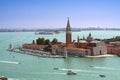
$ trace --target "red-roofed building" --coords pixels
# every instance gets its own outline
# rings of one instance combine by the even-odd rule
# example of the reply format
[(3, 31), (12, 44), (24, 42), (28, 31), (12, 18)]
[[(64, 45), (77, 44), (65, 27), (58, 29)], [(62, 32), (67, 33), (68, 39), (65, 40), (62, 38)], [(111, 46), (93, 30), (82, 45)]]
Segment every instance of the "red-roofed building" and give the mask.
[[(69, 20), (69, 17), (68, 19), (66, 29), (66, 43), (62, 44), (51, 45), (52, 47), (52, 54), (56, 54), (65, 55), (67, 53), (68, 55), (77, 56), (87, 56), (85, 55), (91, 56), (102, 55), (107, 54), (107, 48), (104, 42), (100, 41), (95, 41), (92, 36), (91, 33), (88, 35), (87, 39), (82, 39), (84, 40), (79, 39), (79, 36), (76, 41), (72, 42), (72, 35), (71, 28)], [(40, 50), (40, 51), (44, 49), (44, 48), (48, 46), (49, 45), (45, 45), (29, 44), (25, 44), (24, 43), (23, 48), (35, 50)]]
[(71, 28), (69, 20), (69, 18), (68, 18), (66, 30), (66, 44), (57, 45), (53, 45), (52, 48), (52, 53), (57, 54), (65, 54), (67, 52), (68, 55), (70, 55), (74, 56), (72, 55), (77, 56), (84, 56), (88, 55), (91, 56), (102, 55), (107, 54), (107, 48), (104, 42), (100, 41), (95, 41), (92, 36), (91, 33), (89, 34), (86, 40), (80, 40), (78, 36), (78, 38), (77, 42), (73, 41), (75, 42), (70, 41), (72, 40), (72, 35), (71, 37), (72, 31), (71, 33)]

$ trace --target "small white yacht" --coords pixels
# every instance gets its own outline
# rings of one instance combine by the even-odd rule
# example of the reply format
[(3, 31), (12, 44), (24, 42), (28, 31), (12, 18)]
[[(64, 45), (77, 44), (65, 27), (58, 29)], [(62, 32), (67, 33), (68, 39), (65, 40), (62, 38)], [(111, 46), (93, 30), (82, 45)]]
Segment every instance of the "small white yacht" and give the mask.
[(73, 70), (68, 70), (67, 75), (76, 75), (78, 73), (71, 71)]

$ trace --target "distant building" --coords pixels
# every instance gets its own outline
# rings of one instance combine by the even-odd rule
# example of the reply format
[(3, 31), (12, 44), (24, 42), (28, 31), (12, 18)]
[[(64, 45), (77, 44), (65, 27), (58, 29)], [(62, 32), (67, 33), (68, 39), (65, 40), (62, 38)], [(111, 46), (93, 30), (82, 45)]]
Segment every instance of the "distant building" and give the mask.
[(52, 48), (52, 53), (57, 54), (63, 54), (63, 56), (66, 50), (67, 52), (67, 54), (73, 56), (88, 56), (86, 55), (91, 56), (102, 55), (107, 54), (107, 48), (104, 42), (100, 41), (95, 41), (92, 36), (91, 33), (89, 34), (86, 40), (85, 39), (83, 40), (79, 39), (79, 38), (78, 36), (77, 41), (72, 42), (72, 35), (71, 28), (69, 20), (69, 18), (68, 18), (66, 30), (66, 43), (65, 44), (53, 45)]
[(107, 50), (109, 54), (120, 54), (120, 41), (117, 41), (113, 42), (109, 42), (109, 44), (107, 44)]

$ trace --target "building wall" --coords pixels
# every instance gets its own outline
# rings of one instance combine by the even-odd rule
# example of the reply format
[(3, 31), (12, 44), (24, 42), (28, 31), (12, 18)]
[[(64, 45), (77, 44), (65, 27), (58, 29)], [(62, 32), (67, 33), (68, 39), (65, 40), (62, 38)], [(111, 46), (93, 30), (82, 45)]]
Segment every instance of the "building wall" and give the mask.
[(42, 48), (44, 48), (48, 45), (43, 45), (31, 44), (24, 44), (23, 43), (22, 48), (35, 50), (40, 50), (40, 51), (44, 49)]
[[(55, 46), (52, 46), (52, 53), (57, 54), (65, 55), (67, 51), (68, 56), (69, 55), (76, 56), (82, 56), (89, 55), (90, 57), (91, 53), (91, 50), (89, 49), (84, 49), (86, 50), (82, 49), (81, 50), (77, 48), (76, 49), (72, 49), (71, 47), (71, 49), (67, 48), (67, 50), (64, 46), (64, 48), (58, 47), (57, 45), (53, 45)], [(65, 51), (66, 51), (66, 52), (65, 53)]]
[(120, 46), (120, 41), (117, 41), (113, 42), (109, 42), (109, 44), (113, 45)]
[(108, 47), (107, 48), (108, 54), (120, 54), (120, 46), (111, 44), (110, 44), (106, 46)]
[(107, 48), (104, 42), (98, 42), (100, 43), (96, 43), (96, 47), (93, 47), (93, 53), (94, 57), (96, 55), (102, 55), (107, 54)]
[(87, 48), (87, 43), (79, 43), (79, 48)]
[(52, 53), (55, 54), (56, 54), (56, 51), (58, 47), (57, 45), (52, 45)]
[(57, 46), (59, 45), (52, 45), (52, 53), (55, 54), (64, 54), (65, 53), (65, 49), (63, 48)]
[(66, 33), (66, 44), (70, 44), (71, 42), (71, 33)]
[(67, 53), (68, 51), (68, 55), (80, 56), (84, 56), (92, 54), (91, 53), (91, 51), (89, 50), (69, 50), (68, 48)]

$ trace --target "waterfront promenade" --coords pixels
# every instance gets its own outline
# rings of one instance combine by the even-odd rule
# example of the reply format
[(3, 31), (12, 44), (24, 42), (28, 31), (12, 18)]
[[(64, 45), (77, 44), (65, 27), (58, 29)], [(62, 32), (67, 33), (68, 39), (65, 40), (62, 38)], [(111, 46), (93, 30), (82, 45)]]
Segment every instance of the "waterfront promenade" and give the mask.
[(64, 58), (64, 56), (58, 55), (52, 55), (50, 54), (52, 53), (48, 52), (41, 51), (28, 49), (20, 48), (16, 48), (12, 49), (7, 49), (7, 51), (18, 53), (23, 54), (35, 56), (39, 57), (50, 58)]
[(106, 55), (102, 55), (94, 56), (84, 56), (87, 58), (100, 58), (111, 57), (115, 55), (107, 54)]
[[(39, 57), (50, 58), (65, 58), (65, 56), (59, 55), (53, 55), (49, 52), (40, 51), (36, 50), (27, 49), (21, 48), (15, 48), (13, 49), (7, 49), (7, 51), (18, 53), (23, 54), (35, 56)], [(90, 56), (83, 56), (86, 58), (102, 58), (115, 56), (110, 54), (106, 54), (104, 55)], [(77, 57), (79, 56), (74, 56)]]

